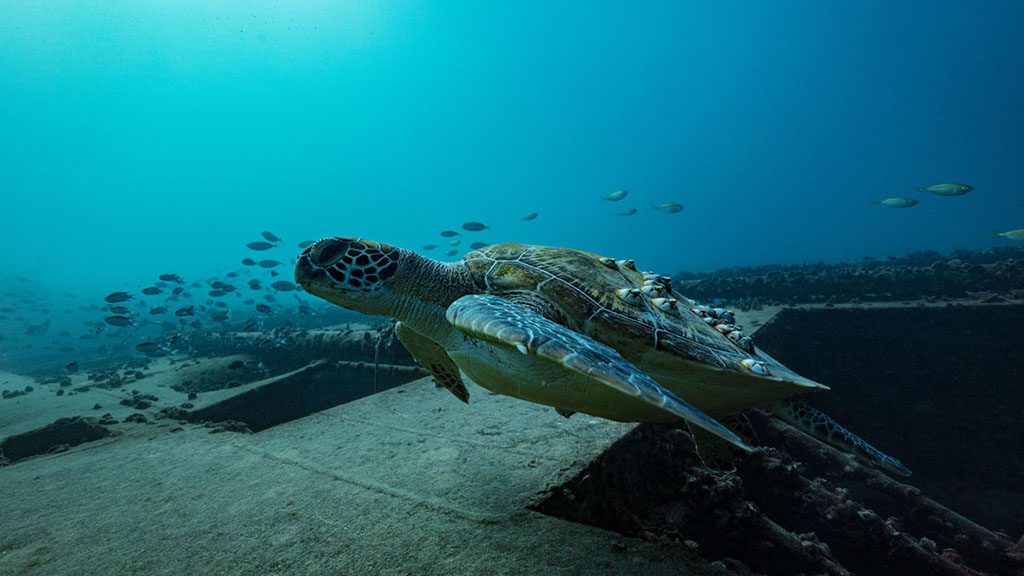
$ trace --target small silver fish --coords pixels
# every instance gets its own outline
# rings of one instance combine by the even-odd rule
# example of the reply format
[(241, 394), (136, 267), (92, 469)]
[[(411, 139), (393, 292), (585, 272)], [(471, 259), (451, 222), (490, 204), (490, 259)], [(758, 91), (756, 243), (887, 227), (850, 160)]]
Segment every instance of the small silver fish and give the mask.
[(303, 249), (304, 249), (310, 246), (316, 242), (312, 240), (305, 240), (307, 241), (300, 242), (297, 246), (298, 248)]
[(601, 198), (606, 201), (619, 201), (625, 198), (629, 193), (629, 191), (624, 189), (613, 192), (605, 197)]
[(251, 242), (246, 245), (249, 249), (256, 251), (263, 251), (268, 250), (275, 247), (277, 245), (266, 242), (260, 241), (255, 242)]
[(284, 280), (279, 280), (270, 285), (271, 287), (276, 290), (284, 292), (288, 292), (296, 290), (296, 285), (291, 282)]
[(448, 250), (445, 254), (445, 256), (449, 256), (448, 257), (456, 255), (458, 252), (457, 250), (451, 249), (453, 250)]
[(162, 293), (162, 289), (158, 287), (148, 287), (141, 290), (142, 293), (146, 295), (157, 295)]
[(422, 250), (426, 251), (430, 251), (436, 249), (438, 245), (434, 244), (427, 244), (422, 247)]
[(891, 208), (908, 208), (917, 205), (918, 201), (911, 198), (896, 197), (892, 198), (888, 198), (878, 201), (872, 201), (876, 204)]
[(488, 246), (488, 243), (482, 242), (473, 242), (470, 246), (471, 249), (478, 250)]
[(684, 210), (684, 208), (682, 205), (675, 203), (665, 203), (657, 205), (651, 205), (651, 208), (658, 211), (669, 214), (678, 213)]
[(974, 190), (972, 186), (966, 184), (950, 183), (940, 184), (927, 187), (916, 187), (917, 191), (922, 192), (929, 192), (937, 195), (946, 196), (956, 196), (966, 194)]
[(636, 214), (638, 209), (634, 208), (627, 208), (617, 213), (617, 215), (624, 216), (631, 216)]
[(248, 266), (254, 266), (257, 264), (256, 261), (250, 258), (244, 258), (241, 262), (243, 265)]
[(531, 221), (535, 219), (539, 216), (539, 214), (535, 212), (531, 212), (521, 217), (521, 220), (526, 221)]
[(282, 263), (275, 260), (271, 260), (262, 260), (258, 262), (258, 266), (265, 268), (273, 268), (280, 265)]
[(461, 235), (460, 233), (455, 231), (449, 230), (445, 230), (440, 233), (440, 236), (448, 238), (457, 236)]
[(270, 242), (275, 243), (279, 243), (283, 241), (280, 238), (271, 232), (269, 231), (262, 231), (261, 234), (263, 238)]
[(449, 246), (456, 247), (460, 245), (462, 240), (456, 239), (449, 242)]

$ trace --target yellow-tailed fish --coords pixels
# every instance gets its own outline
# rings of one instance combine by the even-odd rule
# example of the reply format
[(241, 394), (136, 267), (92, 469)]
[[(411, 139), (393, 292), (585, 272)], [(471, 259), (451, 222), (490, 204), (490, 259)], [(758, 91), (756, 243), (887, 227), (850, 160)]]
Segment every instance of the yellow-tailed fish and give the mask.
[(1024, 241), (1024, 229), (1020, 229), (1018, 230), (1013, 230), (1004, 232), (994, 231), (993, 234), (994, 237), (1004, 237), (1013, 240), (1020, 241)]

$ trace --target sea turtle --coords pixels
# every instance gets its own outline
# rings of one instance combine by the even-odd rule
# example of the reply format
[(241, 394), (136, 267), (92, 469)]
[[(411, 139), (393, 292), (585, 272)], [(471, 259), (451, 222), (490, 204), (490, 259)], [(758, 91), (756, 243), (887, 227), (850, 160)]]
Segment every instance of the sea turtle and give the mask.
[(296, 262), (295, 279), (306, 291), (344, 308), (399, 319), (395, 333), (415, 359), (461, 401), (469, 401), (460, 370), (476, 383), (492, 391), (553, 407), (565, 417), (578, 412), (618, 421), (687, 421), (696, 437), (719, 438), (745, 451), (750, 449), (742, 438), (719, 421), (751, 407), (760, 407), (816, 437), (887, 471), (907, 476), (910, 472), (896, 459), (877, 450), (820, 411), (791, 397), (803, 392), (828, 388), (788, 369), (756, 346), (735, 326), (731, 312), (700, 306), (672, 289), (671, 278), (638, 270), (633, 260), (618, 260), (581, 250), (509, 243), (495, 244), (467, 253), (461, 261), (446, 264), (384, 243), (359, 238), (327, 238), (305, 248)]

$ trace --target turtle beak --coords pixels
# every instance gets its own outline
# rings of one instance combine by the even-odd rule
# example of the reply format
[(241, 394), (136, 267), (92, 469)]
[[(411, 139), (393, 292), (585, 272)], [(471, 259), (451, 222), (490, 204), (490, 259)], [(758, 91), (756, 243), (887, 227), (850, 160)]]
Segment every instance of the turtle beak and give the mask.
[(294, 274), (295, 282), (304, 288), (307, 292), (311, 292), (312, 285), (318, 281), (322, 281), (326, 279), (326, 272), (321, 268), (314, 266), (311, 261), (308, 253), (303, 253), (297, 260)]

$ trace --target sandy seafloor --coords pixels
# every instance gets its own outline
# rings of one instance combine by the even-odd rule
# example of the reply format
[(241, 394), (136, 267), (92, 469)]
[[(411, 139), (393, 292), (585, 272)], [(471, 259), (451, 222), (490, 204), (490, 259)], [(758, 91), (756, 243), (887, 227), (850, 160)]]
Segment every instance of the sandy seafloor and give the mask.
[[(716, 573), (700, 558), (526, 510), (546, 485), (567, 477), (630, 426), (588, 418), (552, 418), (548, 409), (473, 389), (473, 405), (467, 407), (425, 379), (255, 434), (213, 433), (199, 425), (179, 425), (170, 420), (116, 425), (119, 435), (0, 469), (4, 505), (0, 509), (0, 574), (536, 574), (625, 573), (674, 574), (687, 565), (697, 574)], [(44, 406), (28, 407), (36, 398), (52, 405), (50, 396), (30, 395), (0, 405), (0, 434), (53, 419)], [(82, 409), (98, 401), (118, 419), (135, 410), (116, 405), (116, 395), (98, 391), (73, 400)], [(171, 394), (164, 375), (158, 373), (138, 383), (140, 390)]]

